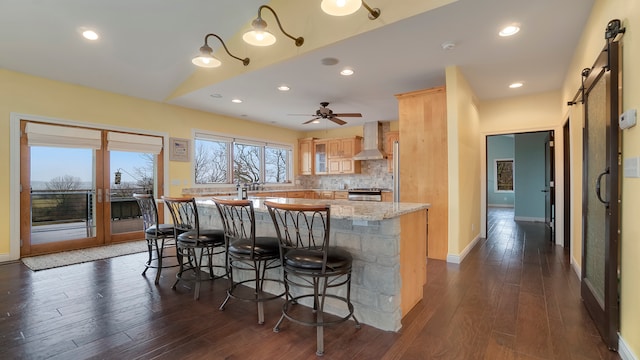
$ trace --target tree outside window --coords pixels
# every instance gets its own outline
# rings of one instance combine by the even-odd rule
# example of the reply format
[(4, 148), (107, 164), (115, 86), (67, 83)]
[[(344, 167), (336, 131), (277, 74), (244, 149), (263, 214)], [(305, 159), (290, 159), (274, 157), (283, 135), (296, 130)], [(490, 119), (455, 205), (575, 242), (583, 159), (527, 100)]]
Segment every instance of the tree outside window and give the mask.
[(193, 167), (195, 184), (224, 184), (247, 183), (285, 183), (290, 182), (292, 151), (290, 146), (258, 143), (253, 140), (247, 140), (235, 139), (213, 134), (198, 133), (194, 140), (194, 146)]
[(514, 184), (513, 159), (495, 159), (495, 177), (496, 191), (506, 191), (510, 192), (514, 191)]

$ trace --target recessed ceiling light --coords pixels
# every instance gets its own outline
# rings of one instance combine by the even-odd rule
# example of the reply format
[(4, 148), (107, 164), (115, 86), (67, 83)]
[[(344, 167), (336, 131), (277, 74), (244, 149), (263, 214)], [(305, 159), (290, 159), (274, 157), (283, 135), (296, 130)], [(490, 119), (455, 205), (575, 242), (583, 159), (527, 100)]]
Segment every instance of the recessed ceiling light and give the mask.
[(339, 73), (344, 76), (348, 76), (353, 75), (354, 71), (353, 69), (349, 68), (345, 68)]
[(286, 85), (281, 85), (276, 88), (280, 91), (289, 91), (290, 89), (290, 87)]
[(509, 88), (516, 89), (514, 88), (519, 88), (523, 86), (523, 83), (521, 82), (515, 82), (511, 84), (510, 83)]
[(520, 27), (519, 24), (512, 24), (505, 27), (500, 30), (499, 35), (503, 37), (506, 37), (514, 35), (520, 31)]
[(230, 100), (234, 103), (240, 103), (244, 102), (240, 99), (235, 98), (235, 99)]
[(86, 30), (82, 31), (82, 36), (87, 39), (93, 41), (98, 39), (99, 37), (99, 36), (95, 31), (91, 30)]

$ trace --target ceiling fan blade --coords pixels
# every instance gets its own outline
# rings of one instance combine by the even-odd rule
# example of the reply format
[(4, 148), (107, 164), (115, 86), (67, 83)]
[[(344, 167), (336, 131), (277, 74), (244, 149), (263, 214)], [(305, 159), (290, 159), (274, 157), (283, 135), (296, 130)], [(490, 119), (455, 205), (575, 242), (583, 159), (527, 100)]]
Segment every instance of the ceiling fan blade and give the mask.
[(334, 116), (347, 117), (362, 117), (362, 114), (360, 113), (336, 113), (338, 114), (333, 114)]
[(318, 117), (314, 118), (312, 118), (312, 119), (305, 122), (302, 124), (307, 124), (312, 123), (320, 118)]
[(328, 119), (339, 125), (343, 125), (347, 123), (347, 122), (338, 118), (334, 116), (329, 118)]

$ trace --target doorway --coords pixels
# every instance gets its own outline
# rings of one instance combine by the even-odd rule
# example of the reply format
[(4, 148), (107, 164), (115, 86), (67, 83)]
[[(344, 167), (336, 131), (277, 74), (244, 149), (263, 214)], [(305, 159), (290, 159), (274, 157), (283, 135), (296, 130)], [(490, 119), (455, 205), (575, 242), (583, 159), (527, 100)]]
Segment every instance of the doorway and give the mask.
[[(486, 215), (492, 209), (503, 207), (513, 209), (513, 216), (515, 221), (541, 222), (546, 224), (550, 242), (555, 240), (555, 198), (554, 151), (554, 130), (492, 135), (486, 135), (486, 177), (485, 181)], [(488, 229), (488, 216), (484, 227)]]
[(109, 244), (144, 238), (138, 206), (131, 194), (139, 192), (162, 195), (163, 154), (162, 149), (163, 137), (128, 133), (108, 130), (21, 120), (20, 157), (20, 237), (21, 241), (20, 256), (27, 256)]

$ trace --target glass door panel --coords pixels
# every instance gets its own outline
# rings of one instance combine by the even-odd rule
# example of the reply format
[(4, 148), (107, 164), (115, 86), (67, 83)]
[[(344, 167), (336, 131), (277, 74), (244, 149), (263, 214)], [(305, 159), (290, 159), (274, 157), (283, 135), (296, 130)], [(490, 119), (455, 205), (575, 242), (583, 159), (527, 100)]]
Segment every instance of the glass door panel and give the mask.
[(83, 239), (96, 237), (96, 210), (95, 153), (94, 149), (32, 146), (30, 151), (31, 177), (30, 181), (31, 201), (31, 220), (30, 224), (31, 244), (36, 245), (67, 240)]
[(152, 154), (136, 152), (114, 151), (110, 151), (110, 178), (106, 183), (110, 183), (110, 212), (111, 234), (113, 235), (134, 232), (139, 232), (143, 226), (138, 205), (132, 195), (136, 193), (153, 194), (154, 190), (154, 182), (155, 164), (156, 156)]
[(586, 159), (585, 167), (588, 187), (586, 189), (584, 246), (585, 258), (585, 269), (584, 280), (601, 306), (604, 306), (605, 247), (606, 236), (604, 222), (606, 218), (606, 207), (598, 200), (598, 193), (594, 188), (606, 189), (606, 176), (600, 176), (607, 168), (607, 139), (606, 135), (607, 121), (607, 82), (603, 79), (598, 81), (589, 93), (589, 100), (587, 104), (586, 139)]

